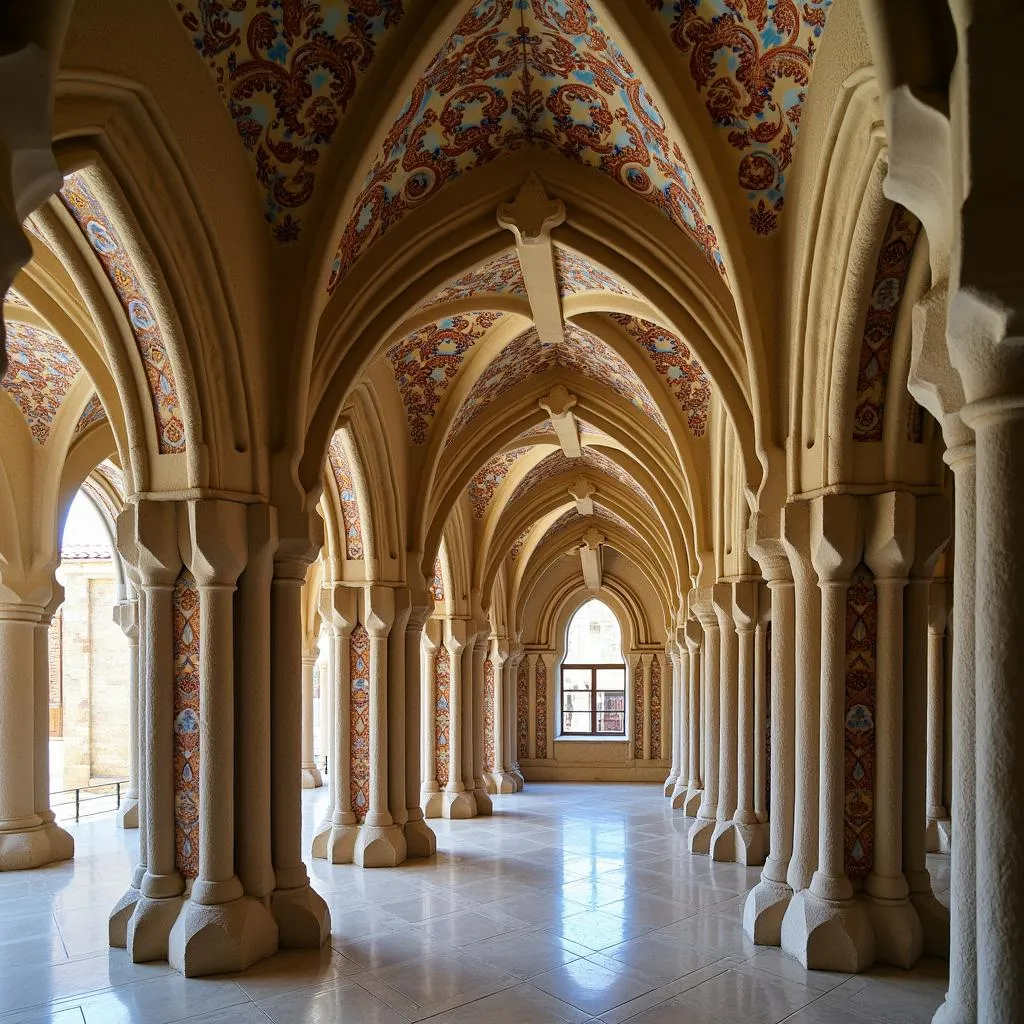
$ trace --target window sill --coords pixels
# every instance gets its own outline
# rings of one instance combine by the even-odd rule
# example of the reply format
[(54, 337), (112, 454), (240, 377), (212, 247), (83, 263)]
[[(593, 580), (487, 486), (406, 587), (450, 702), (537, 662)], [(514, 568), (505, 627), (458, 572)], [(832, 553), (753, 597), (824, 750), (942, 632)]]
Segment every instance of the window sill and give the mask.
[(629, 737), (618, 735), (613, 736), (589, 735), (562, 735), (555, 737), (555, 742), (566, 742), (570, 743), (583, 742), (618, 743), (629, 743)]

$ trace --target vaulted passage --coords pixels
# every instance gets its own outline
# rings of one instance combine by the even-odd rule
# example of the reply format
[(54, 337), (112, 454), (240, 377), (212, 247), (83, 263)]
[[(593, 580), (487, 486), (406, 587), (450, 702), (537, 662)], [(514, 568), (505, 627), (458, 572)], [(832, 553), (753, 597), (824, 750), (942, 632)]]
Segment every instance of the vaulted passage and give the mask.
[[(2, 15), (0, 164), (3, 324), (0, 434), (0, 871), (67, 871), (77, 838), (51, 793), (50, 736), (74, 785), (125, 777), (119, 823), (139, 836), (106, 910), (110, 965), (166, 964), (186, 977), (258, 970), (351, 935), (337, 888), (377, 867), (384, 887), (456, 872), (466, 850), (492, 850), (480, 878), (579, 839), (617, 833), (622, 871), (635, 862), (668, 902), (677, 872), (732, 880), (719, 910), (731, 947), (818, 991), (836, 974), (948, 976), (938, 1022), (1024, 1020), (1024, 890), (1008, 873), (1024, 840), (1020, 599), (1024, 349), (1017, 341), (1019, 188), (988, 121), (1013, 86), (992, 51), (1021, 27), (999, 5), (919, 4), (911, 11), (851, 0), (451, 0), (66, 1)], [(105, 583), (64, 535), (76, 493), (100, 515), (110, 556)]]

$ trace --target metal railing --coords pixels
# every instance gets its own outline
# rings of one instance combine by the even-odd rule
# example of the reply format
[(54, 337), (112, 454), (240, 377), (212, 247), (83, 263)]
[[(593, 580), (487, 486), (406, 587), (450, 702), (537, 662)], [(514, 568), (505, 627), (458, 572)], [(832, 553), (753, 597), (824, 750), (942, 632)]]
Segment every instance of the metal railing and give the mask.
[[(72, 808), (75, 822), (79, 822), (82, 818), (116, 810), (120, 808), (122, 787), (127, 785), (128, 779), (121, 779), (105, 783), (51, 792), (51, 808), (58, 820), (69, 820), (72, 816)], [(105, 805), (92, 810), (83, 810), (83, 807), (107, 801)], [(68, 796), (65, 800), (54, 800), (54, 797)], [(113, 805), (108, 804), (113, 799)]]

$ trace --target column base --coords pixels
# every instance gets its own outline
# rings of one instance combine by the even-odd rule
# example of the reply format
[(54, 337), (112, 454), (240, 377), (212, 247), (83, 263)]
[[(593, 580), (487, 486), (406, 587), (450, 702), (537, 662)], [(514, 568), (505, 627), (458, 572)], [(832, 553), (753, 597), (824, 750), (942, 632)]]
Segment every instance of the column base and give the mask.
[(703, 796), (703, 790), (688, 788), (682, 806), (683, 814), (687, 817), (697, 817)]
[(685, 804), (687, 792), (687, 788), (684, 783), (681, 785), (678, 780), (671, 795), (671, 808), (674, 810), (683, 808)]
[(433, 856), (436, 852), (436, 835), (423, 819), (419, 818), (407, 821), (404, 827), (404, 833), (408, 856), (421, 858)]
[(669, 775), (663, 783), (663, 795), (666, 797), (674, 797), (678, 784), (678, 776), (673, 775)]
[(763, 823), (758, 822), (750, 824), (742, 823), (735, 823), (735, 858), (736, 862), (746, 866), (758, 866), (764, 864), (768, 855), (769, 845), (769, 827), (767, 822)]
[(908, 899), (883, 899), (867, 896), (863, 900), (875, 937), (875, 961), (910, 970), (920, 957), (923, 949), (923, 940), (921, 922), (914, 907)]
[(511, 794), (518, 791), (517, 781), (511, 772), (502, 771), (491, 773), (490, 777), (495, 788), (487, 791), (499, 794)]
[(354, 861), (354, 852), (361, 830), (361, 826), (357, 824), (333, 825), (324, 838), (323, 847), (324, 851), (323, 856), (331, 864), (351, 863)]
[(687, 838), (688, 848), (691, 853), (710, 854), (712, 836), (718, 824), (716, 819), (698, 817), (691, 827)]
[(52, 822), (30, 826), (24, 829), (0, 832), (0, 871), (33, 869), (47, 864), (74, 858), (74, 841), (70, 834)]
[(120, 897), (111, 910), (108, 919), (108, 943), (113, 948), (127, 948), (128, 925), (135, 911), (136, 905), (143, 896), (137, 886), (132, 886)]
[(421, 806), (425, 818), (439, 818), (443, 816), (444, 793), (436, 788), (430, 790), (424, 789), (421, 790)]
[(910, 900), (920, 920), (923, 939), (923, 951), (925, 955), (948, 960), (950, 955), (950, 911), (930, 892), (911, 892)]
[(319, 788), (323, 786), (323, 779), (319, 770), (314, 764), (307, 766), (303, 766), (301, 770), (301, 789), (308, 789)]
[(525, 787), (525, 783), (526, 781), (520, 767), (517, 765), (512, 769), (511, 773), (516, 780), (518, 787), (517, 791), (522, 791)]
[(126, 797), (122, 801), (117, 814), (117, 827), (124, 829), (137, 829), (139, 826), (138, 797)]
[(278, 947), (292, 949), (318, 949), (329, 938), (331, 922), (330, 912), (324, 900), (308, 884), (294, 889), (275, 889), (270, 896), (270, 911), (278, 929)]
[(782, 949), (798, 960), (805, 969), (860, 973), (875, 962), (874, 932), (863, 904), (855, 900), (832, 901), (823, 899), (804, 889), (793, 896), (783, 918), (781, 936)]
[(443, 793), (442, 812), (442, 817), (452, 819), (465, 819), (477, 816), (477, 804), (472, 793), (462, 792), (447, 792)]
[(266, 906), (252, 897), (244, 896), (226, 903), (206, 906), (187, 899), (169, 935), (167, 957), (169, 964), (186, 977), (199, 977), (213, 974), (241, 972), (258, 961), (274, 954), (278, 947), (278, 927)]
[(949, 854), (951, 849), (951, 834), (952, 830), (951, 819), (936, 819), (928, 818), (926, 824), (926, 852), (931, 853), (938, 853)]
[(363, 868), (393, 867), (405, 861), (407, 857), (407, 846), (401, 827), (397, 825), (382, 826), (369, 826), (364, 823), (360, 828), (359, 835), (356, 841), (353, 856), (353, 862)]
[(128, 921), (125, 947), (133, 964), (168, 959), (169, 936), (182, 910), (185, 897), (152, 898), (141, 894)]
[(473, 789), (473, 797), (475, 801), (477, 809), (477, 814), (481, 816), (488, 816), (493, 814), (493, 805), (491, 800), (485, 789), (481, 786), (478, 786)]
[(718, 821), (711, 837), (709, 853), (713, 860), (721, 862), (735, 862), (737, 858), (736, 824), (733, 820), (727, 821)]
[(781, 934), (784, 915), (793, 897), (792, 889), (788, 885), (762, 877), (761, 881), (750, 891), (745, 902), (743, 912), (743, 927), (745, 934), (757, 945), (780, 946), (782, 941)]
[(325, 819), (316, 826), (311, 843), (310, 851), (312, 858), (325, 859), (330, 833), (333, 826), (332, 821), (332, 814), (328, 813)]

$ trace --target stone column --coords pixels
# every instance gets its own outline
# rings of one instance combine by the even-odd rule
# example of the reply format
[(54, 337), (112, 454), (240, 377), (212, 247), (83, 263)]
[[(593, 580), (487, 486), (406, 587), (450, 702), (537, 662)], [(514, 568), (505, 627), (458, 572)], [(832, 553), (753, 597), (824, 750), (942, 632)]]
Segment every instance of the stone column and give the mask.
[(701, 748), (702, 732), (701, 728), (703, 703), (702, 698), (703, 663), (704, 659), (702, 651), (703, 631), (699, 621), (694, 617), (689, 617), (685, 627), (685, 640), (689, 667), (688, 678), (688, 743), (689, 762), (686, 794), (682, 807), (686, 817), (696, 817), (703, 795), (703, 784), (701, 772)]
[(436, 681), (435, 674), (437, 649), (443, 641), (442, 636), (443, 624), (438, 618), (429, 618), (426, 622), (420, 638), (421, 678), (421, 698), (424, 710), (422, 717), (422, 767), (421, 806), (426, 818), (441, 817), (443, 801), (436, 772), (436, 704), (435, 695)]
[(909, 887), (903, 873), (902, 830), (904, 717), (903, 700), (903, 642), (904, 590), (913, 558), (915, 515), (914, 497), (908, 493), (889, 491), (866, 499), (864, 560), (873, 573), (877, 597), (874, 824), (874, 849), (872, 869), (865, 880), (866, 906), (875, 934), (875, 958), (909, 970), (922, 953), (921, 921), (909, 899)]
[(370, 757), (368, 809), (355, 845), (354, 862), (361, 867), (390, 867), (401, 863), (407, 858), (407, 848), (401, 828), (396, 824), (389, 808), (388, 766), (389, 728), (388, 705), (389, 687), (388, 638), (395, 619), (395, 595), (392, 587), (372, 586), (364, 588), (362, 618), (369, 637), (370, 671), (369, 695)]
[[(406, 633), (412, 610), (412, 593), (409, 587), (392, 588), (395, 612), (387, 640), (387, 725), (388, 803), (393, 822), (401, 828), (404, 836), (408, 813), (406, 789)], [(418, 771), (416, 789), (418, 794), (419, 785)]]
[(424, 713), (421, 658), (423, 649), (424, 623), (433, 606), (428, 593), (413, 591), (409, 615), (405, 628), (404, 642), (405, 672), (405, 724), (404, 737), (406, 818), (404, 828), (408, 857), (427, 857), (436, 853), (436, 836), (424, 819), (424, 811), (420, 804), (421, 787), (433, 772), (423, 772), (420, 754), (422, 722), (432, 722), (432, 716)]
[(754, 646), (754, 763), (753, 771), (754, 811), (758, 821), (766, 824), (768, 820), (769, 797), (767, 771), (769, 751), (768, 747), (770, 710), (769, 703), (770, 660), (768, 647), (770, 638), (771, 600), (769, 589), (766, 582), (758, 585), (758, 617), (755, 629)]
[(534, 652), (530, 652), (525, 655), (527, 666), (528, 719), (527, 723), (528, 748), (528, 755), (531, 760), (537, 758), (536, 709), (536, 666), (538, 655)]
[(479, 815), (491, 815), (493, 810), (484, 779), (484, 681), (485, 663), (488, 655), (489, 635), (488, 631), (478, 631), (472, 654), (472, 705), (471, 709), (472, 729), (472, 755), (473, 793)]
[(467, 646), (467, 632), (465, 620), (451, 619), (443, 641), (450, 655), (449, 764), (449, 780), (446, 786), (442, 812), (444, 817), (457, 819), (474, 817), (477, 813), (477, 806), (471, 790), (467, 792), (464, 780), (462, 728), (464, 698), (466, 691), (463, 685), (463, 654)]
[(720, 636), (720, 653), (718, 683), (719, 695), (718, 778), (718, 802), (716, 812), (716, 824), (711, 838), (710, 853), (714, 860), (731, 861), (736, 859), (735, 832), (733, 818), (736, 805), (737, 781), (738, 662), (739, 641), (735, 625), (732, 584), (719, 582), (713, 587), (714, 610), (719, 622)]
[(862, 548), (862, 527), (858, 497), (845, 494), (829, 494), (811, 501), (811, 553), (821, 592), (821, 704), (820, 711), (821, 761), (819, 784), (818, 863), (809, 888), (795, 894), (783, 920), (782, 945), (807, 968), (859, 973), (874, 961), (874, 936), (863, 903), (853, 900), (853, 887), (844, 867), (845, 741), (846, 646), (847, 590)]
[[(336, 668), (334, 664), (335, 650), (332, 628), (327, 624), (323, 609), (321, 615), (322, 625), (319, 640), (321, 652), (324, 656), (319, 677), (320, 720), (319, 725), (319, 750), (324, 763), (323, 775), (328, 775), (336, 767), (331, 764), (333, 741), (333, 691), (330, 681), (336, 677)], [(321, 603), (329, 591), (321, 587)]]
[(675, 772), (675, 780), (670, 795), (672, 809), (682, 809), (685, 803), (688, 785), (689, 743), (689, 725), (688, 721), (690, 668), (684, 628), (679, 627), (674, 630), (671, 645), (674, 697), (673, 768)]
[(360, 828), (351, 805), (351, 675), (350, 642), (352, 632), (358, 621), (358, 590), (354, 587), (335, 584), (327, 592), (327, 618), (333, 641), (333, 673), (326, 683), (331, 692), (334, 715), (333, 742), (329, 755), (332, 767), (329, 772), (329, 816), (320, 826), (313, 838), (312, 856), (325, 858), (331, 863), (352, 863)]
[(118, 826), (127, 829), (139, 828), (139, 792), (138, 788), (139, 772), (138, 726), (139, 718), (139, 611), (137, 598), (119, 602), (114, 608), (113, 614), (115, 623), (120, 626), (128, 641), (128, 741), (129, 779), (122, 795), (117, 817)]
[(783, 917), (794, 893), (787, 880), (793, 850), (796, 773), (795, 738), (796, 723), (795, 684), (796, 638), (795, 591), (789, 563), (781, 542), (776, 541), (752, 550), (760, 565), (770, 591), (772, 640), (771, 649), (771, 745), (769, 851), (759, 883), (748, 896), (744, 907), (743, 922), (746, 935), (759, 944), (780, 945)]
[(719, 621), (713, 606), (711, 588), (703, 588), (694, 602), (693, 609), (703, 629), (704, 639), (702, 654), (703, 722), (703, 744), (704, 764), (703, 787), (695, 821), (688, 834), (688, 846), (691, 853), (710, 853), (712, 835), (716, 826), (716, 811), (719, 800), (719, 749), (720, 703), (719, 684), (721, 652)]
[(271, 596), (271, 795), (272, 855), (276, 886), (270, 898), (270, 909), (278, 925), (280, 946), (287, 948), (319, 948), (330, 934), (330, 914), (322, 898), (311, 889), (301, 850), (302, 815), (300, 778), (301, 754), (301, 723), (302, 589), (310, 565), (322, 546), (322, 523), (316, 513), (310, 513), (307, 536), (281, 539), (275, 557)]
[(949, 957), (949, 910), (934, 897), (926, 861), (925, 820), (928, 728), (924, 711), (931, 713), (929, 687), (929, 596), (937, 562), (950, 537), (950, 502), (944, 495), (916, 496), (915, 503), (915, 552), (909, 580), (904, 592), (903, 696), (904, 704), (903, 740), (903, 871), (909, 887), (910, 899), (921, 922), (924, 950), (928, 955)]
[(651, 652), (645, 652), (641, 655), (643, 700), (642, 719), (644, 727), (642, 749), (644, 761), (650, 760), (652, 743), (651, 696), (652, 660), (654, 656)]
[(314, 757), (314, 738), (313, 677), (318, 655), (315, 643), (313, 648), (302, 651), (302, 743), (300, 783), (302, 789), (323, 787), (323, 779), (316, 765)]
[(950, 853), (951, 845), (951, 826), (949, 810), (944, 803), (946, 682), (946, 665), (947, 623), (951, 585), (945, 580), (923, 581), (922, 587), (927, 587), (923, 598), (927, 605), (927, 640), (926, 663), (927, 688), (926, 771), (925, 780), (926, 836), (926, 852)]
[(507, 732), (512, 731), (507, 713), (507, 689), (512, 683), (510, 673), (509, 646), (507, 638), (499, 636), (495, 638), (491, 654), (494, 677), (494, 720), (493, 724), (494, 736), (493, 742), (495, 761), (492, 774), (494, 789), (499, 794), (509, 794), (517, 791), (516, 781), (509, 770)]
[(182, 913), (177, 919), (169, 937), (168, 962), (187, 977), (247, 969), (253, 963), (276, 952), (279, 928), (263, 903), (245, 894), (235, 871), (235, 714), (234, 626), (233, 607), (235, 587), (247, 558), (246, 507), (240, 503), (215, 500), (190, 501), (179, 508), (179, 542), (198, 588), (200, 601), (199, 732), (201, 750), (198, 871)]
[(523, 790), (525, 782), (518, 759), (517, 732), (517, 717), (518, 713), (517, 696), (519, 668), (524, 657), (521, 646), (511, 655), (511, 663), (507, 673), (506, 700), (507, 713), (505, 718), (509, 724), (506, 733), (507, 763), (516, 786), (516, 792)]

